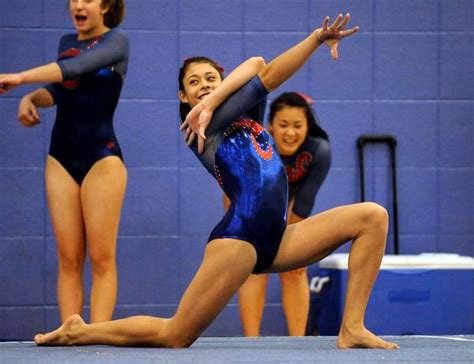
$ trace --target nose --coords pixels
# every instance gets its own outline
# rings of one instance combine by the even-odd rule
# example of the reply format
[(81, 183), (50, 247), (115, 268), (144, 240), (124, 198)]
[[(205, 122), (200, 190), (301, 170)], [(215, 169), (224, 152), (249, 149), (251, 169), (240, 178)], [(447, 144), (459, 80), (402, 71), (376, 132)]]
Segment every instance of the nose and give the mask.
[(291, 135), (292, 136), (296, 134), (294, 129), (290, 127), (291, 128), (287, 128), (286, 130), (286, 134), (288, 135)]
[(202, 90), (207, 89), (211, 88), (210, 87), (210, 84), (206, 81), (202, 81), (201, 88)]
[(84, 4), (83, 5), (83, 0), (76, 0), (72, 1), (72, 2), (76, 9), (82, 9)]

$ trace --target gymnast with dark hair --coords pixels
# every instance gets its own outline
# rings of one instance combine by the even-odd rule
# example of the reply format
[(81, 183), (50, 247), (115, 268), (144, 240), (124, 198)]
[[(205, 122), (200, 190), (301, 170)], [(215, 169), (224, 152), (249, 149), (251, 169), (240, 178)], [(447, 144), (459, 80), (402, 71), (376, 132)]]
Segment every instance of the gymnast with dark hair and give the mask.
[(370, 292), (377, 275), (384, 252), (388, 220), (386, 211), (379, 205), (368, 203), (339, 207), (287, 226), (287, 180), (285, 171), (271, 136), (262, 127), (263, 108), (267, 94), (287, 80), (299, 69), (318, 47), (325, 43), (330, 46), (333, 57), (337, 58), (337, 47), (340, 40), (355, 33), (359, 28), (345, 29), (350, 17), (338, 15), (332, 26), (326, 17), (322, 27), (315, 30), (305, 39), (266, 65), (261, 57), (252, 58), (242, 64), (223, 80), (220, 68), (215, 62), (201, 57), (187, 60), (181, 69), (179, 97), (184, 111), (186, 107), (191, 110), (182, 126), (191, 148), (207, 170), (213, 175), (231, 200), (231, 206), (221, 221), (211, 232), (202, 263), (183, 296), (175, 314), (170, 318), (139, 316), (95, 324), (85, 324), (79, 315), (70, 316), (60, 328), (49, 333), (35, 335), (37, 345), (79, 345), (102, 344), (125, 346), (147, 346), (176, 348), (189, 347), (213, 321), (241, 286), (252, 273), (276, 273), (300, 268), (319, 261), (347, 241), (352, 241), (349, 263), (349, 278), (344, 316), (337, 342), (339, 348), (363, 347), (392, 349), (399, 347), (374, 335), (364, 327), (364, 316)]
[[(285, 92), (274, 99), (269, 108), (269, 119), (268, 131), (272, 136), (285, 168), (287, 174), (289, 190), (289, 201), (287, 224), (294, 224), (310, 216), (315, 202), (316, 195), (327, 175), (331, 164), (331, 150), (328, 135), (321, 127), (315, 110), (311, 106), (314, 102), (310, 97), (296, 92)], [(282, 304), (287, 323), (289, 336), (301, 336), (305, 335), (309, 309), (310, 293), (306, 267), (280, 273)], [(250, 275), (250, 277), (239, 290), (239, 304), (244, 336), (260, 336), (260, 326), (264, 309), (268, 279), (268, 274)], [(225, 206), (231, 205), (229, 199), (225, 197)]]
[(52, 132), (49, 152), (45, 167), (45, 181), (49, 210), (57, 242), (58, 260), (57, 298), (62, 322), (73, 314), (82, 313), (84, 297), (83, 273), (86, 250), (91, 261), (92, 285), (90, 300), (90, 322), (98, 322), (110, 320), (113, 314), (117, 293), (116, 242), (122, 204), (127, 182), (127, 172), (123, 162), (121, 150), (113, 129), (113, 117), (120, 95), (124, 78), (127, 70), (129, 49), (127, 37), (116, 28), (124, 18), (124, 0), (69, 0), (69, 11), (77, 33), (64, 35), (60, 40), (57, 61), (19, 73), (0, 75), (0, 94), (14, 87), (29, 83), (50, 83), (21, 98), (18, 117), (23, 125), (32, 127), (40, 123), (40, 117), (37, 109), (57, 105), (56, 119)]

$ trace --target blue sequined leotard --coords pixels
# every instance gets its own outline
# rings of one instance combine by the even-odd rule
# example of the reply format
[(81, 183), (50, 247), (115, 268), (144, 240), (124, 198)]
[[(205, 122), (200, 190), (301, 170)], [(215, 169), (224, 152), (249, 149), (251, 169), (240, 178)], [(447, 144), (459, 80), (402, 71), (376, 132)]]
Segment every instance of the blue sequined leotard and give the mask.
[(314, 204), (316, 195), (325, 178), (330, 168), (331, 162), (331, 153), (329, 141), (320, 137), (307, 136), (304, 142), (292, 156), (282, 156), (282, 160), (285, 166), (287, 172), (289, 184), (289, 196), (290, 200), (294, 200), (292, 211), (299, 217), (306, 218), (311, 214)]
[(247, 241), (253, 245), (258, 255), (254, 273), (265, 271), (272, 263), (277, 253), (286, 226), (288, 187), (286, 173), (272, 138), (262, 126), (267, 93), (259, 78), (255, 77), (238, 91), (227, 99), (216, 111), (206, 132), (205, 153), (198, 155), (195, 142), (191, 147), (205, 167), (215, 178), (231, 201), (231, 205), (224, 217), (210, 234), (209, 241), (220, 238), (232, 238)]
[(77, 40), (77, 34), (69, 34), (62, 37), (59, 47), (58, 63), (63, 75), (63, 83), (49, 84), (45, 87), (51, 94), (57, 107), (56, 119), (52, 133), (49, 154), (57, 160), (80, 185), (90, 169), (98, 160), (108, 156), (117, 156), (122, 159), (122, 154), (113, 129), (113, 117), (119, 98), (128, 63), (128, 54), (129, 50), (127, 37), (117, 29), (113, 29), (100, 36), (86, 40)]

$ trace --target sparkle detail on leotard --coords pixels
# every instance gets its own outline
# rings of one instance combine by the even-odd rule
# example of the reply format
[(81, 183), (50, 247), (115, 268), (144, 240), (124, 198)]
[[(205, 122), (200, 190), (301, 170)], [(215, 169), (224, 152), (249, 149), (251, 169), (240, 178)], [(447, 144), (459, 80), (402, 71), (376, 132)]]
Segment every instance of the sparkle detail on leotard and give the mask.
[(303, 151), (297, 156), (294, 167), (287, 165), (285, 166), (287, 173), (289, 182), (297, 182), (307, 174), (309, 169), (313, 162), (313, 157), (310, 152)]
[(250, 137), (253, 146), (259, 156), (265, 160), (270, 160), (273, 155), (273, 149), (271, 145), (268, 141), (263, 138), (259, 138), (265, 129), (258, 123), (250, 119), (238, 119), (231, 124), (224, 133), (224, 136), (228, 136), (228, 135), (240, 130), (246, 131), (245, 136)]

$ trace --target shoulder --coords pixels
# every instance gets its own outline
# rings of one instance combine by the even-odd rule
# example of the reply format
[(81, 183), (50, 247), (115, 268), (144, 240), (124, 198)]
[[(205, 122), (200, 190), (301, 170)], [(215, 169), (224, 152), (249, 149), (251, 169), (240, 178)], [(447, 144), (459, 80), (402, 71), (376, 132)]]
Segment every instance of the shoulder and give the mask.
[(127, 34), (121, 30), (117, 28), (113, 28), (105, 34), (105, 38), (108, 39), (115, 41), (127, 43), (128, 45), (129, 40)]
[(62, 45), (66, 45), (71, 44), (75, 42), (77, 42), (77, 33), (67, 33), (69, 34), (65, 34), (61, 37), (59, 42), (60, 46)]

